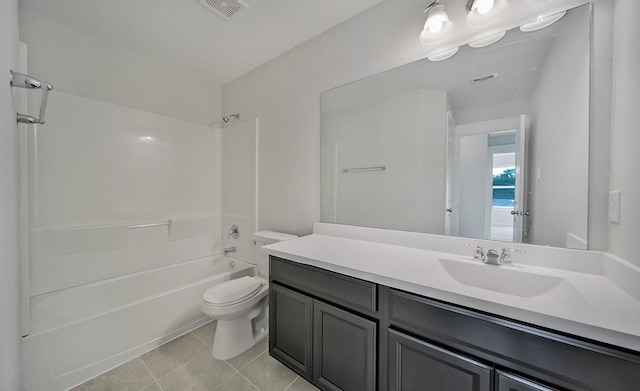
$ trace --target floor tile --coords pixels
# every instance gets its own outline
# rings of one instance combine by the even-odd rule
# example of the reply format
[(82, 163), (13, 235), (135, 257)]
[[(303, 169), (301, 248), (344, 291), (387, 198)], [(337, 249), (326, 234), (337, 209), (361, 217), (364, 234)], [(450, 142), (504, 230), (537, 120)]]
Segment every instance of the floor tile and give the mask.
[(240, 371), (248, 380), (262, 391), (282, 391), (296, 379), (297, 375), (280, 363), (271, 357), (265, 352), (247, 365)]
[(257, 357), (268, 349), (268, 338), (264, 338), (263, 340), (259, 342), (251, 348), (238, 356), (228, 360), (227, 361), (231, 366), (238, 370), (242, 368), (251, 361)]
[(318, 391), (319, 389), (314, 386), (303, 378), (299, 377), (290, 387), (285, 390), (288, 391)]
[(153, 350), (142, 355), (141, 358), (155, 377), (159, 378), (174, 369), (188, 362), (209, 349), (192, 334), (188, 333)]
[(215, 391), (260, 391), (256, 388), (242, 376), (237, 373), (228, 380), (223, 383), (217, 388), (215, 388)]
[(163, 391), (207, 391), (212, 390), (237, 372), (224, 361), (220, 361), (213, 358), (210, 352), (206, 351), (198, 356), (193, 360), (186, 364), (181, 366), (158, 379), (158, 382)]
[(154, 380), (142, 361), (139, 357), (138, 357), (97, 377), (86, 382), (72, 389), (74, 391), (137, 391), (150, 383)]
[(217, 324), (217, 320), (214, 320), (192, 331), (193, 334), (203, 343), (210, 349), (212, 349), (214, 336)]
[(140, 391), (162, 391), (155, 381), (147, 386), (146, 386), (139, 390)]

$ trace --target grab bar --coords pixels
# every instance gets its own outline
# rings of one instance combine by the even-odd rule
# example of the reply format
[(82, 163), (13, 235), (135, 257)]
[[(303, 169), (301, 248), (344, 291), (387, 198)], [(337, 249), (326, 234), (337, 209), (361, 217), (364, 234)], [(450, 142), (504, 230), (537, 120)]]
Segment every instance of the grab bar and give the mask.
[(343, 170), (344, 173), (356, 172), (371, 171), (382, 171), (387, 169), (387, 167), (383, 165), (383, 166), (362, 167), (354, 168), (348, 168)]
[(156, 223), (146, 224), (136, 225), (132, 225), (128, 226), (128, 229), (132, 229), (147, 228), (161, 226), (170, 226), (172, 221), (170, 219), (165, 222)]
[(39, 124), (45, 124), (44, 118), (47, 105), (49, 91), (53, 90), (53, 86), (49, 83), (41, 81), (31, 76), (10, 70), (10, 86), (12, 87), (30, 89), (42, 89), (42, 97), (39, 115), (39, 118), (38, 118), (25, 114), (16, 113), (16, 118), (18, 123)]

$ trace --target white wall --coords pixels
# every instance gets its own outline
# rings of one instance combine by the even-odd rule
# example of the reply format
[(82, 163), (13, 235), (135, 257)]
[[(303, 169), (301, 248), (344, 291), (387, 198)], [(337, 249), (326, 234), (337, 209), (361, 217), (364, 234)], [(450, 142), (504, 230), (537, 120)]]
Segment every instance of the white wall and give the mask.
[(487, 206), (490, 202), (487, 198), (488, 180), (487, 176), (488, 160), (488, 134), (473, 134), (460, 137), (460, 145), (458, 153), (459, 159), (459, 171), (456, 175), (459, 189), (459, 203), (453, 209), (459, 216), (458, 228), (460, 236), (472, 238), (486, 238), (485, 226), (488, 216), (486, 216)]
[[(259, 123), (258, 119), (252, 119), (246, 120), (242, 117), (241, 121), (232, 120), (230, 124), (221, 130), (223, 142), (223, 172), (224, 184), (222, 192), (222, 238), (223, 248), (236, 247), (236, 251), (227, 255), (248, 262), (254, 262), (254, 250), (252, 234), (256, 231), (256, 177), (258, 173), (256, 165), (257, 156), (258, 128)], [(228, 237), (228, 233), (234, 223), (238, 226), (239, 238)]]
[[(589, 113), (590, 31), (588, 23), (567, 23), (566, 31), (555, 40), (548, 54), (531, 100), (529, 148), (528, 186), (529, 194), (527, 207), (533, 214), (526, 220), (529, 227), (527, 242), (564, 248), (566, 234), (573, 234), (587, 241), (589, 141)], [(576, 20), (585, 20), (585, 14), (590, 10), (584, 7), (564, 17)], [(557, 85), (573, 86), (559, 91)]]
[[(326, 166), (322, 172), (332, 172), (333, 161), (337, 162), (335, 177), (325, 177), (323, 200), (323, 221), (331, 221), (343, 224), (385, 228), (418, 232), (443, 233), (444, 209), (444, 176), (447, 106), (446, 91), (426, 90), (415, 90), (368, 102), (359, 106), (324, 114), (321, 119), (323, 131), (321, 145), (326, 151), (321, 163)], [(343, 169), (383, 165), (388, 168), (383, 171), (344, 173)], [(332, 192), (332, 184), (337, 186)]]
[(506, 15), (497, 23), (485, 30), (468, 28), (464, 22), (464, 7), (447, 7), (451, 18), (456, 24), (455, 33), (437, 45), (422, 45), (417, 37), (424, 23), (424, 0), (387, 0), (282, 55), (223, 87), (223, 112), (236, 112), (261, 118), (260, 165), (261, 169), (259, 211), (260, 229), (271, 229), (298, 234), (306, 234), (312, 231), (312, 222), (320, 219), (320, 144), (320, 92), (420, 59), (431, 53), (466, 42), (480, 35), (513, 27), (535, 18), (545, 7), (550, 12), (581, 3), (585, 1), (561, 1), (547, 2), (530, 9), (526, 2), (511, 2)]
[[(0, 89), (0, 286), (0, 391), (21, 391), (20, 326), (20, 298), (17, 223), (18, 225), (18, 182), (17, 129), (14, 109), (10, 89), (5, 78)], [(0, 2), (0, 74), (8, 78), (8, 69), (17, 69), (18, 61), (18, 43), (17, 0), (8, 0)]]
[(640, 77), (638, 70), (640, 63), (640, 46), (636, 38), (640, 35), (640, 26), (637, 21), (637, 17), (640, 13), (640, 2), (633, 0), (617, 0), (615, 7), (614, 66), (614, 97), (612, 129), (611, 178), (611, 189), (621, 191), (621, 217), (620, 224), (610, 224), (610, 251), (622, 258), (640, 265), (640, 257), (638, 253), (638, 241), (640, 233), (640, 169)]
[(220, 121), (221, 95), (220, 87), (172, 66), (167, 65), (85, 33), (80, 32), (29, 10), (20, 7), (20, 39), (28, 45), (29, 59), (29, 70), (40, 78), (53, 84), (56, 90), (184, 120), (207, 125), (211, 125)]

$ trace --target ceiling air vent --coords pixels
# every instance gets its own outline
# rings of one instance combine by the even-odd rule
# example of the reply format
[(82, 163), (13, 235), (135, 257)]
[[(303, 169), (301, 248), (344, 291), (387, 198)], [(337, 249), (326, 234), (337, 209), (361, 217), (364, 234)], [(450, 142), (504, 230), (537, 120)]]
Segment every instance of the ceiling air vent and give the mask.
[(496, 73), (492, 73), (494, 74), (491, 74), (479, 77), (472, 79), (472, 82), (473, 84), (480, 83), (492, 80), (495, 80), (498, 76), (498, 74)]
[(243, 1), (239, 0), (199, 0), (200, 3), (208, 9), (214, 12), (227, 21), (229, 21), (231, 17), (235, 16), (238, 12), (244, 8), (249, 8)]

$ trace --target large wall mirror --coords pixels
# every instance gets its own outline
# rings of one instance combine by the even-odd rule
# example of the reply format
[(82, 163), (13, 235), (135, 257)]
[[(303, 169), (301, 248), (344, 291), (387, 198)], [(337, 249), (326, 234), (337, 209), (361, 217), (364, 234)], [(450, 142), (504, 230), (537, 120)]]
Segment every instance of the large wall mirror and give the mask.
[(589, 104), (591, 5), (585, 5), (569, 11), (559, 22), (531, 33), (513, 29), (495, 44), (480, 48), (462, 47), (454, 57), (437, 63), (424, 59), (326, 92), (321, 95), (321, 220), (325, 222), (563, 247), (586, 249), (588, 224)]

